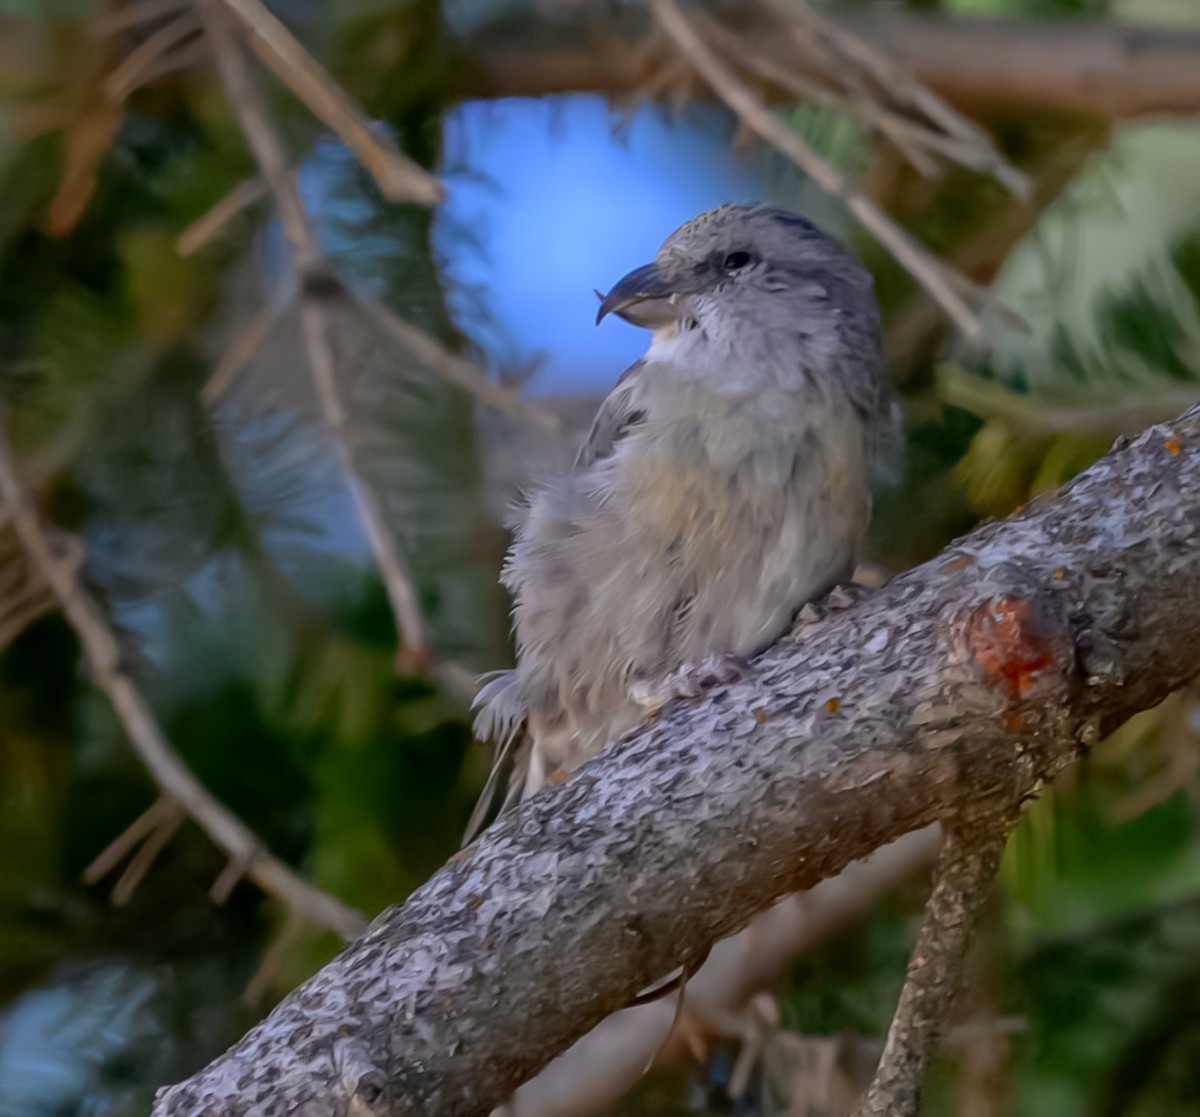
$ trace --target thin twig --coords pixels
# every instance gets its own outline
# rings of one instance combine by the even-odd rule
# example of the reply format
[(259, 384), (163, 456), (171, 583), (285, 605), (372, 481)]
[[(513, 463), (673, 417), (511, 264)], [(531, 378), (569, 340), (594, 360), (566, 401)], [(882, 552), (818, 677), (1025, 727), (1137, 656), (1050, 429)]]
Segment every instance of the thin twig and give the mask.
[[(350, 445), (347, 412), (339, 392), (335, 360), (328, 319), (320, 300), (301, 294), (301, 327), (312, 381), (324, 420), (331, 431), (338, 460), (392, 607), (399, 638), (398, 667), (407, 670), (422, 669), (428, 662), (425, 626), (409, 565), (387, 523), (379, 496), (357, 468)], [(220, 76), (264, 181), (274, 201), (284, 231), (292, 249), (294, 265), (301, 275), (311, 274), (320, 263), (320, 251), (292, 177), (283, 144), (273, 128), (242, 49), (232, 37), (216, 0), (200, 0), (202, 14), (213, 47)]]
[(79, 580), (77, 563), (58, 546), (41, 521), (22, 487), (0, 413), (0, 497), (13, 513), (14, 525), (29, 560), (50, 587), (65, 618), (76, 633), (95, 685), (108, 697), (130, 743), (160, 791), (187, 813), (228, 856), (245, 861), (249, 879), (296, 911), (350, 939), (365, 926), (362, 915), (300, 878), (294, 871), (265, 851), (255, 833), (207, 791), (170, 745), (142, 693), (122, 665), (116, 638), (101, 612), (87, 594)]
[(36, 620), (55, 608), (55, 600), (50, 589), (29, 562), (13, 526), (11, 512), (0, 500), (0, 649), (4, 649)]
[(232, 384), (237, 375), (252, 359), (280, 319), (280, 309), (273, 305), (268, 305), (259, 311), (247, 326), (236, 337), (222, 356), (208, 381), (201, 390), (201, 400), (207, 406), (212, 405)]
[(184, 10), (175, 18), (138, 44), (106, 78), (103, 85), (105, 95), (115, 104), (120, 103), (135, 89), (146, 81), (151, 70), (172, 48), (200, 30), (200, 22), (195, 11), (189, 8)]
[(291, 957), (303, 934), (303, 923), (290, 912), (282, 926), (264, 952), (257, 968), (243, 991), (242, 1004), (249, 1008), (255, 1008), (261, 1003), (267, 991), (278, 976), (286, 959)]
[(190, 224), (177, 238), (176, 251), (182, 258), (194, 254), (218, 236), (232, 220), (247, 208), (266, 196), (266, 186), (258, 176), (242, 180), (202, 215)]
[(196, 65), (207, 59), (209, 52), (209, 45), (204, 37), (197, 37), (162, 55), (149, 65), (139, 78), (138, 87), (149, 83), (166, 76)]
[(183, 811), (175, 806), (171, 813), (162, 818), (141, 844), (112, 889), (110, 900), (116, 906), (124, 906), (131, 898), (159, 855), (177, 832), (185, 817)]
[(95, 884), (110, 872), (134, 850), (170, 816), (177, 813), (179, 808), (169, 795), (159, 795), (151, 805), (119, 834), (83, 871), (82, 878), (87, 885)]
[(914, 167), (929, 178), (940, 174), (940, 168), (927, 151), (933, 134), (927, 129), (902, 119), (863, 94), (849, 98), (844, 93), (816, 80), (802, 69), (771, 57), (701, 8), (692, 15), (697, 28), (712, 45), (764, 80), (784, 89), (802, 102), (811, 102), (827, 108), (850, 111), (864, 123), (885, 135)]
[(1006, 162), (985, 130), (965, 116), (918, 80), (903, 66), (877, 47), (828, 19), (806, 3), (785, 3), (781, 0), (765, 0), (766, 5), (780, 16), (789, 27), (795, 41), (802, 46), (816, 37), (833, 53), (842, 71), (860, 71), (870, 76), (883, 96), (895, 103), (906, 104), (947, 136), (955, 137), (989, 156), (996, 164), (992, 174), (1018, 197), (1028, 197), (1032, 187), (1030, 179)]
[(176, 11), (186, 6), (189, 0), (142, 0), (103, 13), (91, 24), (90, 31), (93, 38), (100, 38), (132, 28), (139, 24), (157, 19)]
[(246, 875), (246, 865), (241, 859), (231, 858), (210, 888), (209, 895), (213, 903), (219, 907), (225, 904), (238, 882)]
[(0, 650), (6, 647), (37, 620), (55, 608), (55, 603), (53, 597), (46, 588), (40, 586), (33, 589), (21, 601), (7, 604), (0, 618)]
[(1005, 818), (1001, 816), (982, 820), (966, 828), (946, 827), (942, 847), (934, 871), (933, 888), (876, 1075), (854, 1112), (854, 1117), (920, 1117), (923, 1076), (927, 1061), (946, 1030), (963, 977), (965, 956), (971, 929), (994, 883), (1006, 835)]
[(449, 352), (431, 335), (401, 318), (379, 301), (356, 297), (355, 303), (367, 321), (384, 336), (396, 343), (418, 362), (441, 374), (446, 380), (470, 393), (499, 411), (515, 418), (529, 420), (546, 429), (558, 429), (558, 419), (545, 409), (523, 402), (512, 392), (490, 380), (476, 365)]
[(765, 10), (773, 14), (800, 57), (769, 56), (700, 8), (692, 15), (697, 26), (736, 65), (743, 65), (802, 99), (843, 108), (891, 140), (911, 164), (923, 174), (936, 177), (940, 170), (929, 162), (932, 153), (979, 173), (989, 174), (1018, 199), (1030, 198), (1033, 181), (1004, 158), (989, 134), (924, 86), (913, 74), (871, 44), (813, 10), (808, 4), (784, 3), (780, 0), (758, 0)]
[(350, 446), (349, 420), (338, 390), (336, 363), (327, 316), (316, 301), (305, 298), (301, 307), (301, 325), (313, 380), (322, 412), (333, 435), (333, 442), (358, 516), (383, 581), (399, 631), (397, 670), (401, 673), (423, 670), (428, 661), (427, 638), (412, 573), (393, 532), (388, 528), (382, 501), (374, 488), (357, 469)]
[[(326, 124), (355, 154), (374, 179), (386, 199), (394, 202), (408, 201), (431, 205), (442, 201), (446, 193), (439, 181), (401, 152), (381, 131), (374, 127), (346, 92), (304, 48), (281, 21), (258, 0), (222, 0), (223, 5), (236, 16), (246, 32), (249, 43), (262, 62)], [(212, 20), (206, 20), (211, 30)]]
[[(956, 275), (883, 212), (873, 201), (853, 188), (841, 172), (810, 148), (802, 138), (771, 112), (738, 75), (710, 50), (675, 0), (650, 0), (651, 9), (660, 26), (718, 95), (752, 131), (794, 161), (825, 192), (840, 198), (857, 220), (895, 257), (938, 303), (968, 339), (976, 341), (983, 335), (979, 318), (958, 289), (970, 280)], [(981, 302), (986, 293), (979, 289), (977, 297)]]

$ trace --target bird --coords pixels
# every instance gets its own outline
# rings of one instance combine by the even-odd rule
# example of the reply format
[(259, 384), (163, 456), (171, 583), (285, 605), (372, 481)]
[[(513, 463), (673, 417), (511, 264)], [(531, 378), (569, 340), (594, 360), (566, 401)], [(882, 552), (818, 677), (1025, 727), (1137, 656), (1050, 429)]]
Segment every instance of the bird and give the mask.
[(740, 664), (781, 637), (804, 605), (852, 576), (870, 516), (873, 471), (892, 424), (879, 310), (870, 273), (849, 249), (805, 217), (775, 205), (727, 203), (685, 222), (663, 242), (651, 262), (628, 273), (601, 297), (596, 323), (611, 313), (652, 333), (646, 354), (623, 373), (602, 403), (571, 469), (537, 482), (525, 496), (500, 579), (512, 596), (516, 667), (485, 677), (476, 697), (475, 735), (495, 745), (496, 763), (466, 832), (470, 842), (487, 816), (510, 761), (511, 775), (501, 811), (564, 776), (652, 714), (660, 684), (695, 663)]

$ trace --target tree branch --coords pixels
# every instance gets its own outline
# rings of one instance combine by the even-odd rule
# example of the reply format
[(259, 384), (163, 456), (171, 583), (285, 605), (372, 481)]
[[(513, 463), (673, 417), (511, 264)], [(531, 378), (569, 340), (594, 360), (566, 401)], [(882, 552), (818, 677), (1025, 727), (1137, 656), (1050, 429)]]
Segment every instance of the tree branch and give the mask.
[(668, 708), (658, 723), (637, 731), (497, 823), (407, 900), (378, 917), (366, 934), (282, 1003), (235, 1047), (189, 1081), (159, 1093), (157, 1117), (343, 1113), (450, 1117), (485, 1114), (559, 1052), (651, 982), (689, 963), (784, 894), (810, 887), (881, 845), (937, 819), (952, 826), (1027, 797), (1103, 734), (1200, 673), (1200, 466), (1200, 407), (1117, 447), (1057, 495), (1034, 502), (1018, 517), (983, 527), (855, 605), (826, 611), (756, 659), (745, 679)]
[[(348, 417), (341, 396), (328, 318), (320, 301), (301, 289), (301, 326), (310, 374), (320, 409), (330, 432), (342, 472), (385, 587), (397, 627), (399, 644), (398, 667), (405, 670), (421, 669), (428, 659), (424, 620), (407, 560), (388, 526), (379, 497), (357, 468), (347, 435)], [(293, 254), (293, 265), (302, 278), (314, 274), (321, 263), (321, 254), (293, 179), (281, 140), (274, 130), (243, 51), (224, 22), (223, 0), (198, 0), (225, 91), (275, 205)]]
[[(977, 113), (1021, 112), (1035, 110), (1076, 113), (1117, 122), (1145, 116), (1192, 115), (1200, 112), (1200, 32), (1197, 28), (1132, 24), (1110, 20), (1019, 20), (980, 18), (944, 18), (902, 11), (872, 9), (839, 18), (837, 26), (858, 35), (913, 72), (920, 81), (958, 107)], [(628, 4), (617, 11), (601, 0), (556, 6), (553, 18), (532, 27), (529, 22), (484, 24), (458, 42), (462, 55), (456, 92), (461, 99), (541, 96), (569, 92), (595, 92), (617, 97), (635, 95), (652, 70), (656, 59), (631, 47), (644, 38), (648, 22), (645, 11)], [(785, 64), (788, 49), (753, 4), (729, 12), (754, 50)]]
[(854, 1117), (920, 1117), (923, 1080), (926, 1063), (945, 1031), (961, 985), (970, 932), (995, 881), (1006, 836), (1006, 815), (982, 819), (969, 828), (956, 826), (947, 830), (935, 869), (933, 889), (874, 1081), (854, 1111)]
[[(446, 351), (434, 338), (396, 316), (380, 303), (357, 299), (329, 272), (292, 174), (282, 140), (274, 128), (257, 84), (225, 8), (255, 10), (246, 0), (196, 0), (225, 91), (259, 169), (261, 181), (273, 201), (290, 248), (300, 301), (300, 322), (311, 382), (358, 517), (387, 594), (398, 633), (397, 671), (424, 671), (469, 698), (475, 688), (469, 674), (452, 664), (434, 661), (428, 648), (425, 621), (406, 555), (388, 524), (380, 495), (358, 467), (351, 442), (350, 417), (342, 395), (326, 299), (343, 297), (370, 325), (449, 381), (510, 415), (529, 417), (542, 425), (553, 421), (539, 409), (526, 407), (507, 391), (488, 380), (476, 367)], [(269, 310), (237, 341), (204, 390), (206, 400), (212, 400), (227, 386), (270, 328), (273, 314)]]
[[(429, 205), (442, 201), (445, 193), (440, 182), (398, 149), (387, 134), (372, 127), (370, 121), (346, 92), (304, 48), (281, 21), (259, 0), (221, 0), (222, 4), (240, 21), (251, 47), (265, 65), (307, 105), (310, 110), (346, 144), (372, 176), (384, 197), (393, 202), (411, 201)], [(212, 23), (210, 18), (206, 22), (211, 33)]]

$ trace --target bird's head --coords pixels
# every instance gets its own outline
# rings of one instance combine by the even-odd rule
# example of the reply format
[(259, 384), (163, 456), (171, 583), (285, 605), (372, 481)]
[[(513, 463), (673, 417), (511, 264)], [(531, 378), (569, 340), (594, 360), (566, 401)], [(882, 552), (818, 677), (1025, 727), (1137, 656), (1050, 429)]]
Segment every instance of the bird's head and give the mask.
[(834, 295), (841, 310), (874, 312), (870, 275), (847, 249), (811, 222), (795, 213), (767, 204), (726, 204), (700, 215), (682, 225), (664, 241), (653, 262), (628, 273), (601, 300), (597, 323), (611, 312), (638, 326), (651, 329), (702, 324), (715, 313), (750, 326), (785, 324), (799, 312), (819, 309), (818, 304)]

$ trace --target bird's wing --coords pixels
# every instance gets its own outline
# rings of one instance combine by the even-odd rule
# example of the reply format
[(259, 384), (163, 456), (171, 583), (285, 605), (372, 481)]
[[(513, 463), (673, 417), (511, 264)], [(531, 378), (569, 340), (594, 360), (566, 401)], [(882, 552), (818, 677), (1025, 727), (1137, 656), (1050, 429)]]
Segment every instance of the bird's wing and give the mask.
[(644, 412), (640, 404), (641, 390), (641, 375), (646, 363), (643, 358), (630, 366), (621, 376), (614, 387), (601, 404), (588, 436), (574, 463), (576, 469), (582, 469), (612, 456), (619, 443), (631, 430), (644, 420)]
[[(502, 813), (519, 801), (528, 781), (527, 773), (534, 756), (534, 746), (519, 691), (517, 671), (497, 672), (480, 691), (474, 703), (479, 712), (473, 729), (477, 738), (496, 742), (496, 754), (492, 770), (467, 827), (464, 846), (478, 835), (494, 804), (505, 770), (509, 771), (508, 789), (500, 809)], [(640, 359), (624, 372), (600, 406), (587, 438), (574, 463), (575, 470), (582, 470), (612, 457), (624, 437), (645, 418), (640, 402), (641, 386), (639, 374), (645, 362)]]

